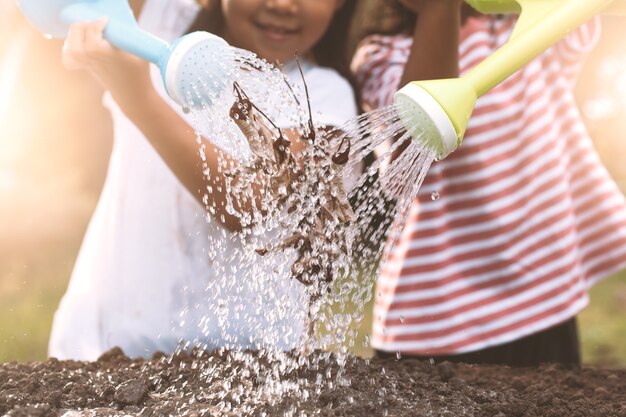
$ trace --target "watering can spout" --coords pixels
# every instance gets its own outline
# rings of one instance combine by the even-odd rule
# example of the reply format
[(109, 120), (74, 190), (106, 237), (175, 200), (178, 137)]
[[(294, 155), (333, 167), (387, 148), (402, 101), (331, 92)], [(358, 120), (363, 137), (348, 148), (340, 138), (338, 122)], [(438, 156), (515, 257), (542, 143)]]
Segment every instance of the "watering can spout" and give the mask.
[(626, 0), (466, 0), (467, 3), (482, 13), (521, 13), (519, 20), (509, 41), (494, 53), (461, 78), (454, 79), (414, 82), (398, 91), (395, 98), (396, 107), (407, 131), (415, 138), (435, 150), (440, 157), (445, 157), (460, 145), (477, 98), (483, 95), (560, 40), (569, 33), (595, 16), (608, 13), (626, 16)]
[[(94, 21), (104, 17), (109, 19), (103, 35), (113, 46), (153, 63), (159, 67), (167, 91), (171, 98), (184, 107), (196, 107), (208, 104), (229, 84), (226, 74), (228, 44), (220, 37), (204, 32), (197, 32), (184, 36), (170, 44), (144, 31), (138, 26), (127, 0), (18, 0), (18, 6), (24, 15), (40, 32), (49, 37), (65, 38), (72, 23)], [(201, 75), (210, 76), (215, 90), (211, 94), (199, 97), (193, 84)], [(202, 61), (201, 68), (194, 63)]]

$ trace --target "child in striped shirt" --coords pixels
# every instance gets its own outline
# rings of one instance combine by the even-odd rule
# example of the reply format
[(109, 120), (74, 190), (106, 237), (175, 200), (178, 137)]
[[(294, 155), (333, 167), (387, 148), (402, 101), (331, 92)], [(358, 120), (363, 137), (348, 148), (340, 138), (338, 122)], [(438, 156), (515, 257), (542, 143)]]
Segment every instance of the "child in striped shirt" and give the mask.
[[(545, 362), (581, 363), (575, 317), (588, 304), (588, 290), (594, 283), (626, 265), (626, 201), (601, 164), (577, 108), (572, 90), (582, 57), (590, 50), (599, 35), (599, 22), (596, 18), (576, 31), (478, 100), (462, 146), (447, 158), (433, 164), (410, 211), (401, 237), (384, 263), (377, 281), (372, 343), (379, 355), (409, 356), (475, 363), (501, 363), (524, 366)], [(363, 40), (353, 62), (366, 111), (391, 104), (396, 90), (412, 80), (458, 77), (482, 61), (508, 41), (516, 21), (514, 16), (488, 16), (478, 14), (460, 0), (400, 0), (380, 2), (388, 13), (375, 13), (387, 27), (377, 26), (377, 34)], [(439, 200), (430, 198), (434, 191), (440, 194)]]

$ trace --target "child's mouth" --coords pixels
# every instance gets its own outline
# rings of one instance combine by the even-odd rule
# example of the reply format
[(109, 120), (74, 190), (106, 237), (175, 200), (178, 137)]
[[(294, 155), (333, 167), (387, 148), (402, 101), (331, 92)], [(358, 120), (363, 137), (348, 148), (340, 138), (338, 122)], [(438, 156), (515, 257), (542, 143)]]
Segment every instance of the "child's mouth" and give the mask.
[(283, 42), (288, 40), (294, 36), (299, 32), (298, 29), (294, 29), (267, 24), (264, 24), (256, 22), (257, 27), (269, 40), (277, 42)]

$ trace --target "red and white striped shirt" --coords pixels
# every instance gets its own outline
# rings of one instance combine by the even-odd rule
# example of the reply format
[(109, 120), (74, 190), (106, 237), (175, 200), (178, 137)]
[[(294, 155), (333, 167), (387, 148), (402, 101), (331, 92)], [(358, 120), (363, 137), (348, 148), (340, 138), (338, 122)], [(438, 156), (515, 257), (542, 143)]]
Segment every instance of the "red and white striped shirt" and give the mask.
[[(413, 205), (399, 242), (385, 263), (377, 282), (372, 343), (376, 349), (422, 355), (441, 355), (463, 353), (509, 342), (550, 327), (573, 317), (588, 304), (587, 291), (593, 283), (626, 265), (626, 204), (623, 196), (602, 166), (579, 114), (572, 91), (580, 59), (594, 44), (599, 32), (599, 20), (595, 19), (572, 34), (478, 100), (462, 146), (446, 159), (433, 164)], [(353, 62), (366, 110), (391, 104), (410, 51), (412, 38), (403, 35), (369, 37), (361, 45)], [(483, 16), (469, 19), (461, 30), (460, 67), (463, 74), (486, 58), (507, 41), (514, 27), (515, 19)], [(436, 190), (441, 197), (433, 202), (431, 196)]]

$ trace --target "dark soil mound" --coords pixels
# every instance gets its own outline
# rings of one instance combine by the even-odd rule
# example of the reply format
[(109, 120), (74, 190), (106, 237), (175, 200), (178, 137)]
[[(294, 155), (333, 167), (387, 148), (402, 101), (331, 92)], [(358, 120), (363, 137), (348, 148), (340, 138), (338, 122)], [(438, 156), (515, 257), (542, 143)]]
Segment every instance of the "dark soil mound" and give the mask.
[(263, 355), (196, 352), (173, 357), (157, 356), (149, 361), (128, 359), (120, 350), (112, 350), (93, 363), (52, 360), (44, 362), (0, 364), (0, 415), (19, 416), (104, 416), (119, 415), (148, 416), (295, 415), (356, 416), (542, 416), (626, 416), (626, 370), (568, 369), (555, 365), (548, 365), (537, 368), (511, 368), (503, 366), (474, 366), (443, 363), (437, 365), (415, 360), (389, 360), (348, 358), (339, 366), (336, 358), (326, 354), (317, 354), (305, 359), (290, 358), (296, 367), (275, 366)]

